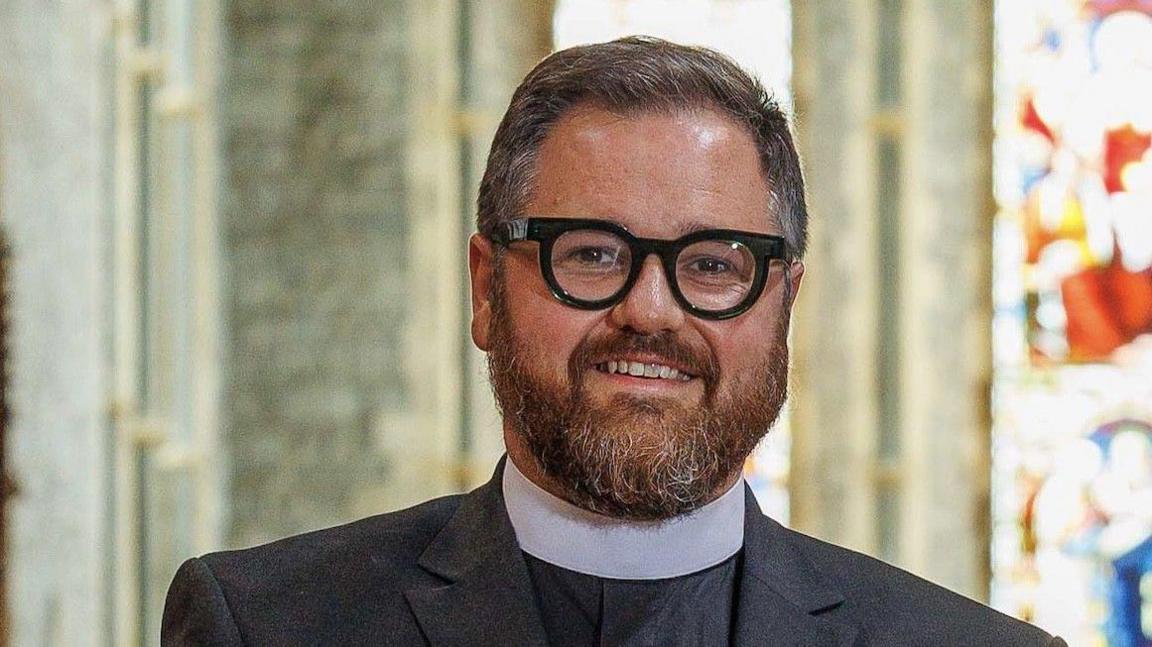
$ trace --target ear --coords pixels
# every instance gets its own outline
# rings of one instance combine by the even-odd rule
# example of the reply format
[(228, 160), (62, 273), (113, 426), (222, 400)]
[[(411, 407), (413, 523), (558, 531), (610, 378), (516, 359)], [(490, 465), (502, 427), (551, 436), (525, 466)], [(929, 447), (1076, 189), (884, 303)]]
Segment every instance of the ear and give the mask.
[(793, 310), (796, 299), (799, 293), (805, 269), (803, 262), (799, 261), (793, 261), (789, 266), (787, 270), (791, 277), (791, 283), (792, 287), (788, 307), (790, 313)]
[(493, 243), (479, 233), (473, 233), (469, 240), (469, 263), (471, 290), (472, 317), (471, 324), (471, 334), (474, 344), (482, 351), (489, 351), (489, 328), (492, 320), (491, 303), (490, 299), (493, 279)]

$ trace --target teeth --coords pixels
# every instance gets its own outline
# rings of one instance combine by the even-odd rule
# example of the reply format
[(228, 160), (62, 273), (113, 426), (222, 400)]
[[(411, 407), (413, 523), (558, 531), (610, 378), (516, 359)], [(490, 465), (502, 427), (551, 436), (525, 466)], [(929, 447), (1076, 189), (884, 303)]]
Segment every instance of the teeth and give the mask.
[(596, 367), (611, 374), (620, 374), (653, 379), (669, 379), (689, 382), (692, 378), (676, 369), (665, 365), (654, 363), (649, 363), (621, 360), (610, 360)]

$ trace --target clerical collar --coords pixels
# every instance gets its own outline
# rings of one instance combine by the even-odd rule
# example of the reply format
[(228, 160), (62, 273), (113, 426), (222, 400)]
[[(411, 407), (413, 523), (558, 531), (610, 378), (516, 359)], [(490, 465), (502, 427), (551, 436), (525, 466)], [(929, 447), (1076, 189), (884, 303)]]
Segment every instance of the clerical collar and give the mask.
[(664, 521), (642, 522), (617, 519), (586, 511), (545, 491), (527, 479), (509, 459), (503, 472), (502, 487), (508, 513), (521, 550), (541, 560), (577, 572), (611, 579), (665, 579), (690, 574), (718, 564), (735, 554), (743, 545), (745, 508), (743, 478), (719, 498), (692, 512)]

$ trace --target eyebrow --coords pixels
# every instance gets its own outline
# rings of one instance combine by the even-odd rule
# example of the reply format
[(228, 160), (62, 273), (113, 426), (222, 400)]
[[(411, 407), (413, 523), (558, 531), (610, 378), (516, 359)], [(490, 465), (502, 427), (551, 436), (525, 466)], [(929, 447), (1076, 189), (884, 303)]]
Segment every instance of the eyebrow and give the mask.
[[(678, 238), (701, 231), (719, 229), (714, 224), (700, 221), (693, 221), (679, 225), (676, 236)], [(631, 234), (636, 235), (627, 225), (612, 218), (604, 219), (622, 228)]]
[[(678, 237), (686, 236), (701, 231), (719, 229), (739, 229), (735, 227), (726, 227), (718, 226), (714, 223), (702, 221), (691, 221), (682, 225), (678, 229)], [(782, 233), (773, 232), (770, 227), (768, 232), (758, 232), (754, 230), (746, 230), (750, 233), (760, 235), (766, 235), (782, 237)]]
[(713, 229), (717, 228), (709, 223), (694, 221), (695, 222), (690, 222), (683, 225), (679, 228), (678, 232), (680, 236), (684, 236), (701, 231)]

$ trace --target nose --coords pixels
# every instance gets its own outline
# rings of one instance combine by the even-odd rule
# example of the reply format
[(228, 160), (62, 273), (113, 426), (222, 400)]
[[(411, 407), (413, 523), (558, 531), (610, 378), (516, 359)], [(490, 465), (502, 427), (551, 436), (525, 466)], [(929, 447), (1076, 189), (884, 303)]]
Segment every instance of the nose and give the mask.
[(684, 323), (685, 313), (675, 299), (658, 257), (651, 255), (645, 260), (639, 275), (631, 289), (620, 302), (613, 306), (610, 312), (610, 320), (617, 328), (630, 329), (641, 334), (652, 334), (665, 330), (677, 330)]

